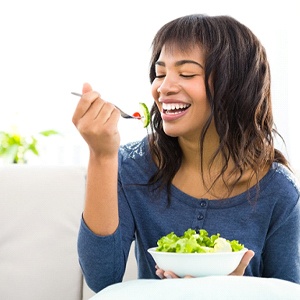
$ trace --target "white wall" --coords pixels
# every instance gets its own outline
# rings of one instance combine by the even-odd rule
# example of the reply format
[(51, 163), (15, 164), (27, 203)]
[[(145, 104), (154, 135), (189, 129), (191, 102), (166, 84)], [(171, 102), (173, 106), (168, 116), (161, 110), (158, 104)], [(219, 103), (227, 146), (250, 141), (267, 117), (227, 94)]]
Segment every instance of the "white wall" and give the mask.
[[(143, 101), (150, 105), (152, 102), (148, 77), (148, 67), (151, 41), (155, 33), (164, 23), (182, 15), (193, 13), (206, 13), (212, 15), (226, 14), (234, 17), (251, 28), (265, 46), (270, 60), (273, 83), (272, 87), (275, 121), (287, 144), (287, 152), (292, 162), (299, 168), (298, 150), (300, 146), (297, 138), (299, 123), (297, 108), (298, 96), (299, 61), (298, 57), (299, 49), (298, 41), (299, 35), (296, 31), (300, 21), (295, 19), (297, 0), (275, 1), (261, 1), (217, 0), (213, 1), (187, 0), (151, 0), (146, 1), (132, 0), (112, 0), (108, 1), (92, 0), (35, 0), (12, 0), (8, 1), (0, 0), (0, 81), (1, 91), (0, 130), (7, 129), (15, 123), (24, 131), (31, 133), (50, 128), (62, 132), (64, 137), (58, 137), (44, 142), (44, 156), (39, 160), (45, 163), (78, 164), (85, 163), (86, 155), (86, 146), (70, 121), (78, 99), (70, 94), (71, 91), (81, 91), (82, 82), (90, 82), (102, 95), (107, 100), (113, 102), (131, 112), (137, 110), (137, 102)], [(140, 138), (146, 133), (135, 121), (122, 120), (120, 126), (122, 142)]]

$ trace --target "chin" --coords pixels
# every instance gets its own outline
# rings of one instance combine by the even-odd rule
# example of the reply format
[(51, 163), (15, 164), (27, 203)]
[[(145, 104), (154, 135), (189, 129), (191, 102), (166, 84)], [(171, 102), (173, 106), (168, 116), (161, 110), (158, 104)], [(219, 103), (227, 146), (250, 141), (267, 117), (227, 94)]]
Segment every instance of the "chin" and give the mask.
[(165, 125), (163, 128), (166, 135), (171, 136), (169, 137), (174, 137), (174, 138), (179, 136), (181, 134), (177, 131), (179, 130), (171, 130), (170, 128), (166, 128)]

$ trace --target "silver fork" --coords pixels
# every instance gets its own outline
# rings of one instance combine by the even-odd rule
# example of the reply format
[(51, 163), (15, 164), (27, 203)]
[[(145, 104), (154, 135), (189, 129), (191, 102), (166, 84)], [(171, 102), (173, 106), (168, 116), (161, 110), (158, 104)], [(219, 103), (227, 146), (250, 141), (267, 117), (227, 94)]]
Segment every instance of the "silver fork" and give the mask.
[[(118, 107), (115, 105), (114, 105), (120, 112), (120, 113), (123, 118), (130, 119), (140, 119), (140, 117), (135, 117), (126, 113)], [(70, 93), (76, 96), (82, 97), (82, 94), (74, 92), (72, 92)]]

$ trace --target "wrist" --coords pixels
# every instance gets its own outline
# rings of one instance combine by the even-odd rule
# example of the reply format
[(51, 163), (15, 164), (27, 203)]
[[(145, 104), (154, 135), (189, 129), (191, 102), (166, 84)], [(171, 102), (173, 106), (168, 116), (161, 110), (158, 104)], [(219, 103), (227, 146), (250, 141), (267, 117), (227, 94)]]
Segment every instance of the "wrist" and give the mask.
[(97, 163), (101, 162), (102, 163), (116, 161), (118, 158), (118, 151), (102, 153), (100, 152), (95, 152), (90, 150), (89, 159), (89, 160)]

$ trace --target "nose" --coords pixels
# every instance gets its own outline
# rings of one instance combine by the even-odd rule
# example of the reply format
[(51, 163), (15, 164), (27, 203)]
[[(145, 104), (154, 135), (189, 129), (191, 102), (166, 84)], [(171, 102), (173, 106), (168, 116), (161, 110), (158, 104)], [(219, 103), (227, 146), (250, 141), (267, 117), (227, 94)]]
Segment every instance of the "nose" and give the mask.
[(170, 76), (166, 75), (160, 85), (158, 86), (157, 91), (160, 94), (166, 95), (173, 94), (177, 93), (180, 89), (180, 87), (176, 79)]

